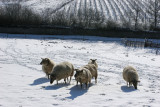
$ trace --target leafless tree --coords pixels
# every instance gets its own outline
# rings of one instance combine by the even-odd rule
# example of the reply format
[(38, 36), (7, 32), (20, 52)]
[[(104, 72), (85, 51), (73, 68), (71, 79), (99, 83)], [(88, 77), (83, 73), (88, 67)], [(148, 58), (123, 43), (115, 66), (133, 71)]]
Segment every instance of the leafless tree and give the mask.
[(41, 15), (43, 23), (44, 24), (49, 24), (51, 21), (51, 15), (52, 9), (50, 8), (45, 9), (44, 11), (42, 11)]
[(134, 25), (135, 30), (137, 30), (138, 26), (138, 22), (139, 24), (138, 20), (140, 15), (141, 9), (137, 2), (135, 1), (134, 0), (134, 4), (133, 8), (134, 14), (133, 19), (135, 24)]
[(148, 9), (148, 13), (149, 13), (151, 17), (151, 21), (152, 19), (153, 21), (154, 28), (157, 28), (157, 26), (160, 20), (160, 0), (149, 0), (148, 3), (149, 4)]

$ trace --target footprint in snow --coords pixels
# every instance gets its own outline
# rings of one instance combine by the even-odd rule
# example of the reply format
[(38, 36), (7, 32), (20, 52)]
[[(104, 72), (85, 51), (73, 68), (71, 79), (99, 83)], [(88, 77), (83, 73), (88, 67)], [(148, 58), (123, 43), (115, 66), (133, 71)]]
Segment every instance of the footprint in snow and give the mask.
[(128, 104), (132, 104), (132, 102), (128, 102)]
[(51, 104), (54, 106), (58, 106), (60, 104)]
[(149, 102), (152, 103), (156, 100), (154, 99), (149, 99)]
[(60, 99), (63, 101), (68, 100), (65, 98)]
[(152, 58), (154, 59), (150, 59), (153, 61), (155, 61), (155, 58)]
[(101, 93), (100, 95), (105, 96), (106, 94), (105, 93)]
[(113, 99), (106, 99), (106, 101), (113, 101)]
[(57, 97), (57, 95), (53, 95), (53, 97)]

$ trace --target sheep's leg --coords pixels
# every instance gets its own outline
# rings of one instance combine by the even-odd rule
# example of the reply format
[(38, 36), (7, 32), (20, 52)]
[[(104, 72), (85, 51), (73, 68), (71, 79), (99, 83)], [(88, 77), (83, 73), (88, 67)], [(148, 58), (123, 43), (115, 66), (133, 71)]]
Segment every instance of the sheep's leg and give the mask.
[(129, 88), (132, 84), (131, 81), (130, 83), (129, 81)]
[(91, 81), (89, 81), (89, 86), (90, 88)]
[(95, 83), (97, 83), (97, 76), (95, 76)]
[(71, 81), (72, 75), (71, 77), (70, 75), (70, 79), (69, 84)]
[(86, 90), (88, 88), (88, 84), (86, 83), (85, 82), (86, 86)]
[(58, 79), (57, 81), (57, 86), (58, 84)]
[(81, 85), (81, 90), (82, 88), (82, 83), (80, 83)]
[(49, 76), (48, 74), (48, 78), (49, 80)]
[(128, 82), (126, 82), (127, 84), (127, 88), (128, 86)]
[(66, 78), (64, 80), (66, 85)]
[(67, 83), (69, 80), (67, 76), (67, 78)]
[(77, 80), (77, 84), (78, 86), (78, 82)]

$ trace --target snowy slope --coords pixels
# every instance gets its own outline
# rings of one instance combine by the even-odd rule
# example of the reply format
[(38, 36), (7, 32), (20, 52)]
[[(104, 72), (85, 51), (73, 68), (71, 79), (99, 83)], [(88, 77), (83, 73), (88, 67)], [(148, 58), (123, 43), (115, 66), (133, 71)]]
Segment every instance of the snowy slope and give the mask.
[[(0, 106), (5, 107), (18, 107), (50, 107), (54, 106), (67, 107), (69, 106), (74, 107), (86, 107), (119, 106), (123, 107), (127, 106), (131, 106), (140, 107), (145, 106), (160, 107), (160, 70), (159, 72), (160, 66), (160, 59), (159, 55), (155, 55), (155, 49), (141, 49), (124, 47), (120, 42), (119, 38), (111, 39), (113, 38), (89, 37), (85, 37), (86, 41), (78, 40), (73, 40), (71, 36), (64, 39), (32, 39), (0, 38), (0, 94)], [(57, 63), (64, 61), (69, 61), (74, 64), (75, 68), (79, 67), (83, 65), (87, 64), (90, 58), (96, 58), (99, 66), (98, 71), (98, 83), (96, 84), (94, 83), (94, 79), (92, 79), (92, 85), (87, 89), (81, 89), (80, 86), (76, 86), (76, 81), (72, 78), (71, 84), (65, 84), (62, 79), (57, 86), (55, 82), (51, 85), (43, 72), (42, 72), (40, 63), (41, 61), (41, 57), (48, 57), (52, 59)], [(138, 90), (136, 90), (132, 87), (128, 88), (125, 82), (122, 77), (122, 72), (123, 68), (128, 65), (132, 65), (136, 68), (140, 77), (140, 83), (138, 86)], [(83, 38), (80, 36), (75, 36), (78, 38)]]
[(50, 9), (57, 10), (55, 9), (59, 8), (64, 4), (72, 0), (28, 0), (28, 1), (21, 4), (28, 6), (32, 8), (36, 11), (40, 11), (40, 12), (45, 10), (46, 9)]
[[(77, 15), (80, 10), (83, 12), (81, 13), (85, 13), (87, 9), (93, 9), (94, 11), (98, 11), (104, 14), (104, 16), (108, 19), (116, 20), (117, 21), (124, 20), (124, 18), (132, 17), (132, 19), (135, 12), (134, 7), (136, 3), (142, 10), (142, 11), (139, 18), (144, 20), (144, 15), (145, 17), (146, 12), (145, 12), (148, 6), (147, 0), (22, 0), (21, 4), (22, 4), (31, 8), (36, 11), (41, 12), (45, 11), (45, 9), (49, 9), (53, 11), (53, 13), (59, 11), (64, 10), (70, 15), (71, 13)], [(2, 1), (0, 1), (0, 5), (2, 5)], [(148, 14), (146, 17), (149, 18)], [(13, 1), (17, 1), (19, 0), (15, 0)], [(7, 3), (9, 2), (5, 2), (3, 3)], [(128, 16), (128, 15), (132, 15), (132, 16)], [(11, 1), (13, 0), (9, 0)], [(10, 1), (9, 3), (11, 3)]]

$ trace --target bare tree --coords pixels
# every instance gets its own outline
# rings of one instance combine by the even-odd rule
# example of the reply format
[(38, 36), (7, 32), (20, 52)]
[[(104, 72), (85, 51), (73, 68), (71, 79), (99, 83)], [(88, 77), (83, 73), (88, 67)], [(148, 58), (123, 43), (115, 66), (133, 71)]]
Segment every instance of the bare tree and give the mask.
[(139, 24), (138, 20), (140, 15), (141, 9), (137, 2), (134, 1), (134, 5), (133, 8), (134, 14), (133, 18), (135, 23), (134, 26), (135, 30), (137, 30), (138, 26), (138, 22)]
[(126, 18), (123, 18), (121, 19), (122, 23), (122, 27), (125, 28), (133, 29), (133, 23), (134, 19), (133, 21), (134, 17), (134, 13), (133, 10), (129, 10), (131, 9), (127, 10), (127, 12), (125, 13), (127, 13), (125, 17)]
[(149, 0), (148, 3), (149, 4), (148, 9), (148, 13), (150, 14), (152, 21), (153, 19), (154, 28), (157, 28), (157, 25), (160, 20), (160, 0)]
[(61, 26), (67, 26), (68, 24), (68, 19), (66, 19), (67, 14), (65, 10), (66, 9), (59, 11), (57, 11), (57, 12), (53, 14), (51, 21), (52, 25)]
[(49, 24), (51, 21), (51, 15), (52, 9), (50, 8), (45, 9), (44, 11), (42, 11), (41, 15), (43, 23), (44, 24)]

